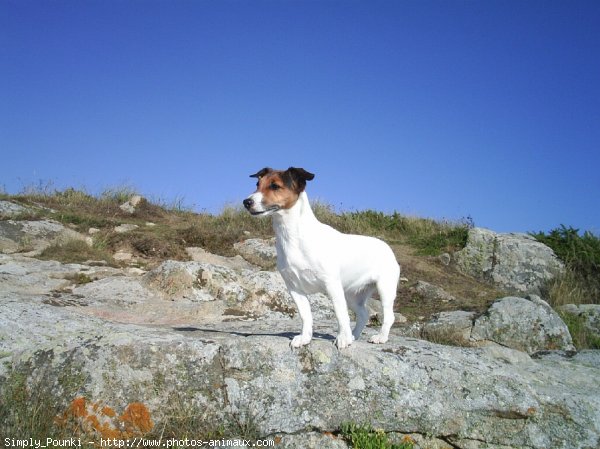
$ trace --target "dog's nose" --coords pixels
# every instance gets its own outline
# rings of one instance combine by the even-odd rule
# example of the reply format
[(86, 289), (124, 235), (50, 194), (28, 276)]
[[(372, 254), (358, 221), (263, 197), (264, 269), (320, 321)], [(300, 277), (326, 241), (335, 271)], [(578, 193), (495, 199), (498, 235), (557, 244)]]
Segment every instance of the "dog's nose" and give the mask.
[(250, 198), (246, 198), (248, 199), (243, 200), (243, 204), (246, 209), (250, 209), (254, 204), (254, 200)]

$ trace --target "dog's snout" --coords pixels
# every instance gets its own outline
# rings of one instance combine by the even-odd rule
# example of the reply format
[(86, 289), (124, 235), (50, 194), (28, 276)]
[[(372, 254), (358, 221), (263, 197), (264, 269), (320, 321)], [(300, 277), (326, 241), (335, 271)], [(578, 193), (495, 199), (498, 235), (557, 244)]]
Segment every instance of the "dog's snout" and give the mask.
[(246, 209), (250, 209), (254, 204), (254, 200), (250, 198), (245, 198), (247, 199), (243, 200), (243, 204)]

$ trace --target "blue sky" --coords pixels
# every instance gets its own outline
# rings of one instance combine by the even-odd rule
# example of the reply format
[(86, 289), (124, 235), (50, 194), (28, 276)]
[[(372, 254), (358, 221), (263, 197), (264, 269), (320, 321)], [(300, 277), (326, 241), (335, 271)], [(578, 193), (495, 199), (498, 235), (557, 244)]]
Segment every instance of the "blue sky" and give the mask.
[(600, 1), (505, 0), (339, 1), (160, 1), (106, 0), (60, 1), (0, 0), (0, 187), (13, 194), (28, 185), (51, 182), (56, 188), (83, 187), (93, 193), (126, 183), (151, 198), (180, 199), (199, 210), (217, 211), (227, 203), (238, 203), (255, 188), (248, 175), (265, 166), (280, 168), (297, 165), (317, 174), (307, 192), (341, 210), (372, 209), (436, 218), (459, 219), (470, 215), (477, 225), (504, 232), (548, 230), (563, 224), (600, 233)]

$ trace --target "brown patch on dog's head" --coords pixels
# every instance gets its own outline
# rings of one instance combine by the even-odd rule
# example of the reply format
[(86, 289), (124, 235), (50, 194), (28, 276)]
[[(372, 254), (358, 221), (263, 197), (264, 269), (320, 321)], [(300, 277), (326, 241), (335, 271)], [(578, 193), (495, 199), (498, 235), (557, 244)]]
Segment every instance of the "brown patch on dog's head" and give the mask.
[[(289, 209), (295, 204), (299, 196), (305, 189), (307, 181), (314, 179), (314, 174), (307, 171), (302, 168), (291, 167), (284, 171), (280, 170), (276, 170), (266, 167), (254, 174), (249, 176), (258, 178), (256, 192), (243, 203), (250, 212), (257, 215), (282, 209)], [(260, 192), (260, 204), (256, 204), (253, 198)]]

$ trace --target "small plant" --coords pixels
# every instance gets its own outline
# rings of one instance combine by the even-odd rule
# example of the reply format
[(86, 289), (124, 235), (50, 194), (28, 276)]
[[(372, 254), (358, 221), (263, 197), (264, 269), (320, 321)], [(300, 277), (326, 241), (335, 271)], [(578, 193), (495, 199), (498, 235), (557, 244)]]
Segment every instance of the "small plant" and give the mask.
[(411, 438), (406, 436), (400, 444), (396, 444), (389, 441), (388, 436), (382, 429), (375, 429), (371, 426), (367, 424), (343, 423), (341, 430), (342, 437), (351, 444), (353, 449), (411, 449), (415, 446)]

